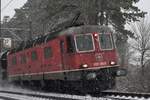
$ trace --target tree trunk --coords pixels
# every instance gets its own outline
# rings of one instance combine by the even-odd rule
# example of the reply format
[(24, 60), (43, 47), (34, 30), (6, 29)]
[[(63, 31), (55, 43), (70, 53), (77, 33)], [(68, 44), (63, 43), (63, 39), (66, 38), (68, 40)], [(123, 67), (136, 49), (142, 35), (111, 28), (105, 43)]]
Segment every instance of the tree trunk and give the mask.
[(144, 50), (141, 54), (141, 66), (142, 70), (141, 68), (142, 74), (143, 76), (144, 74), (144, 65), (145, 67), (144, 62), (144, 56), (145, 52)]
[(144, 65), (144, 56), (145, 52), (142, 52), (141, 55), (141, 66), (143, 69)]

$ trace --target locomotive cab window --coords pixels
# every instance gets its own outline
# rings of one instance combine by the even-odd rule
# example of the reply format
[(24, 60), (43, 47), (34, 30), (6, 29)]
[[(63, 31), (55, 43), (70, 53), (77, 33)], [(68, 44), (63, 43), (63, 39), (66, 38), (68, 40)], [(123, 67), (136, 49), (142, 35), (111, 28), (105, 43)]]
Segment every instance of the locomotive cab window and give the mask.
[(31, 54), (31, 59), (34, 61), (38, 59), (37, 54), (37, 52), (36, 51), (32, 51)]
[(52, 57), (52, 51), (51, 47), (45, 47), (44, 50), (44, 58), (47, 59), (51, 57)]
[(93, 38), (91, 34), (85, 34), (87, 35), (80, 34), (82, 35), (78, 35), (75, 37), (76, 43), (76, 48), (78, 52), (84, 52), (93, 51), (94, 49), (94, 45)]
[(15, 55), (12, 59), (12, 65), (16, 65), (17, 64), (17, 60)]
[(99, 35), (100, 48), (103, 50), (108, 50), (113, 49), (113, 46), (111, 34), (107, 34), (101, 33), (103, 34), (99, 34)]

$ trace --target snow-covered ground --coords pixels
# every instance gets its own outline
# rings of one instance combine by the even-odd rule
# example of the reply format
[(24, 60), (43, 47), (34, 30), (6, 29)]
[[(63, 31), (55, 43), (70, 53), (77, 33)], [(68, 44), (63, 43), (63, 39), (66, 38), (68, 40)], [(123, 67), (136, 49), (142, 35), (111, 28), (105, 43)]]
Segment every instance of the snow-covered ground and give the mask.
[[(46, 93), (37, 91), (27, 90), (29, 89), (24, 89), (20, 87), (18, 87), (11, 85), (7, 85), (3, 86), (0, 86), (0, 91), (10, 91), (22, 93), (27, 94), (34, 94), (48, 96), (54, 97), (67, 98), (71, 100), (71, 99), (84, 100), (114, 100), (120, 98), (120, 99), (124, 99), (131, 100), (129, 99), (136, 100), (150, 100), (150, 98), (147, 99), (143, 98), (133, 97), (135, 98), (128, 96), (130, 97), (120, 96), (108, 96), (104, 98), (105, 97), (93, 97), (90, 95), (83, 96), (75, 95), (64, 94), (56, 93)], [(35, 97), (30, 97), (26, 95), (19, 95), (15, 94), (17, 95), (6, 93), (0, 93), (0, 96), (2, 96), (10, 98), (10, 97), (14, 99), (25, 100), (50, 100), (48, 99), (41, 98)], [(1, 97), (0, 99), (1, 100)]]
[[(98, 97), (100, 98), (95, 97), (91, 97), (90, 95), (83, 96), (73, 95), (64, 94), (56, 93), (46, 93), (35, 91), (30, 90), (21, 88), (22, 87), (17, 87), (12, 85), (8, 85), (6, 86), (2, 86), (4, 87), (0, 86), (0, 91), (8, 91), (19, 92), (20, 94), (20, 92), (25, 94), (28, 93), (42, 95), (55, 97), (59, 97), (72, 99), (85, 100), (104, 100), (104, 98)], [(15, 98), (18, 99), (19, 98), (20, 100), (42, 100), (44, 99), (35, 98), (33, 99), (33, 97), (23, 96), (15, 95), (4, 93), (0, 93), (0, 96), (13, 97), (15, 100)]]

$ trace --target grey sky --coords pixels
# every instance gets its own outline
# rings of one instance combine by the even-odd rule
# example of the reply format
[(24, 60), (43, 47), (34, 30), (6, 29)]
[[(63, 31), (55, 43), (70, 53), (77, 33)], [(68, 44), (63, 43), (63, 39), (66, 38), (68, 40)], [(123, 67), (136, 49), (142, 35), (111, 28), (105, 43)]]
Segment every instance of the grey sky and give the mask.
[(136, 5), (142, 10), (148, 12), (148, 16), (150, 17), (150, 0), (139, 0), (141, 1), (137, 4)]
[[(13, 0), (6, 9), (2, 9), (4, 6), (5, 8), (5, 5), (11, 0), (1, 0), (1, 10), (2, 8), (1, 15), (1, 20), (2, 20), (4, 16), (8, 16), (12, 17), (13, 16), (15, 12), (14, 9), (17, 8), (21, 8), (19, 7), (23, 6), (23, 4), (28, 0)], [(150, 0), (140, 0), (140, 1), (137, 5), (139, 8), (143, 10), (148, 12), (149, 14), (150, 12), (150, 5), (149, 7), (150, 3)]]
[(1, 10), (2, 8), (1, 15), (1, 20), (2, 20), (4, 16), (8, 16), (12, 17), (15, 13), (14, 9), (22, 7), (23, 5), (27, 0), (13, 0), (6, 9), (2, 9), (8, 4), (8, 2), (12, 0), (1, 0)]

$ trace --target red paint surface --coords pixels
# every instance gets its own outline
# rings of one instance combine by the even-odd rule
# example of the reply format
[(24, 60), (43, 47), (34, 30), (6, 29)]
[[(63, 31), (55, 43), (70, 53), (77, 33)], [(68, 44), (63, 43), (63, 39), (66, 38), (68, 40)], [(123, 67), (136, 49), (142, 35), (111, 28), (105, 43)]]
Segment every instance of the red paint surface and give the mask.
[[(8, 71), (9, 75), (25, 74), (38, 73), (50, 72), (57, 71), (70, 70), (81, 69), (81, 65), (84, 64), (88, 64), (88, 67), (92, 68), (95, 67), (100, 67), (111, 66), (109, 61), (113, 61), (117, 62), (117, 55), (115, 49), (115, 48), (111, 50), (100, 50), (99, 44), (97, 40), (97, 37), (94, 37), (95, 51), (90, 52), (78, 53), (77, 52), (71, 53), (67, 53), (67, 51), (66, 37), (65, 35), (60, 37), (59, 37), (52, 40), (46, 43), (41, 44), (31, 48), (11, 54), (8, 55)], [(49, 45), (52, 49), (53, 55), (52, 57), (48, 59), (44, 59), (43, 48), (45, 47), (49, 47)], [(20, 61), (20, 56), (21, 54), (25, 54), (27, 57), (27, 63), (25, 64), (21, 64)], [(34, 61), (31, 60), (31, 53), (32, 51), (36, 51), (38, 54), (38, 60)], [(63, 40), (64, 42), (64, 52), (62, 55), (60, 48), (60, 40)], [(11, 64), (13, 56), (16, 56), (17, 58), (17, 63), (18, 64), (14, 65)], [(102, 56), (101, 57), (101, 59), (97, 60), (96, 57), (98, 55)], [(94, 32), (93, 35), (95, 34)]]

